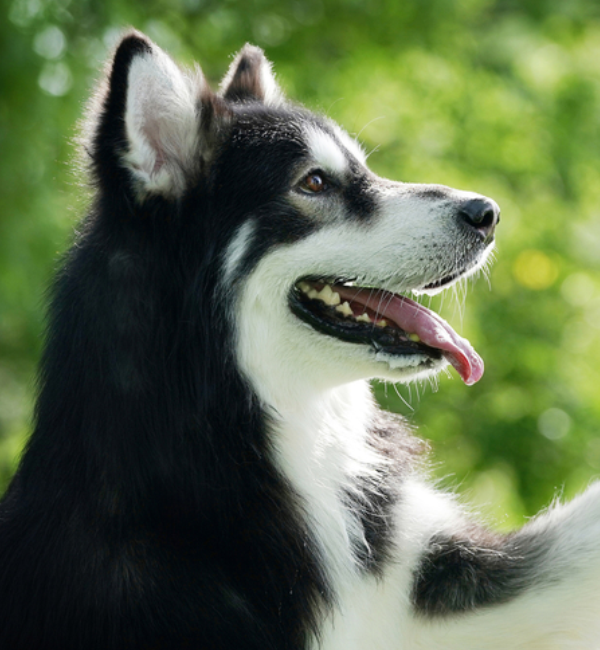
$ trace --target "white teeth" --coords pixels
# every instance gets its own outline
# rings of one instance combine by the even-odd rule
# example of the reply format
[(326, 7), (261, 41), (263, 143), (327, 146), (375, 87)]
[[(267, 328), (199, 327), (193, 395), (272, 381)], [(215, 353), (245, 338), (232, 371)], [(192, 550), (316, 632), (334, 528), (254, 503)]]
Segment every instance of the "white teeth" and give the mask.
[(306, 282), (303, 281), (298, 283), (297, 287), (311, 299), (316, 299), (320, 300), (326, 304), (332, 306), (336, 306), (340, 304), (341, 300), (340, 295), (332, 289), (330, 285), (324, 285), (322, 289), (319, 291)]
[[(377, 320), (377, 316), (372, 317), (366, 312), (356, 316), (348, 301), (341, 302), (341, 296), (333, 289), (331, 285), (323, 283), (322, 287), (319, 291), (311, 284), (305, 281), (301, 281), (297, 283), (297, 288), (305, 294), (310, 299), (315, 299), (320, 301), (329, 306), (334, 307), (336, 312), (347, 318), (351, 318), (357, 322), (373, 325), (380, 328), (385, 328), (390, 326), (387, 320), (383, 318)], [(417, 343), (421, 342), (420, 336), (415, 333), (406, 333), (406, 337), (411, 341)], [(347, 286), (352, 283), (345, 283)]]
[(340, 295), (336, 292), (333, 291), (330, 285), (325, 285), (319, 293), (318, 298), (324, 302), (329, 305), (335, 306), (340, 304), (341, 300)]
[(348, 302), (347, 301), (336, 307), (336, 311), (347, 317), (352, 316), (353, 316), (353, 312)]
[[(334, 307), (337, 312), (347, 318), (351, 317), (358, 322), (372, 324), (378, 327), (383, 328), (388, 327), (388, 323), (386, 319), (375, 320), (369, 316), (366, 312), (355, 317), (353, 310), (348, 301), (341, 302), (340, 294), (334, 291), (331, 285), (324, 284), (321, 290), (317, 291), (314, 286), (305, 281), (299, 281), (296, 286), (309, 298), (319, 300), (329, 306)], [(414, 341), (420, 341), (419, 337), (415, 334), (410, 334), (409, 338)]]

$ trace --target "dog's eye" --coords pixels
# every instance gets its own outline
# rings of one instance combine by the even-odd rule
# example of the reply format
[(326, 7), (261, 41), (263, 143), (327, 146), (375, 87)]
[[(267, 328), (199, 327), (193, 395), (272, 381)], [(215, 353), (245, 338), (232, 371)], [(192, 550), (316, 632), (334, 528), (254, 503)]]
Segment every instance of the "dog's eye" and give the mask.
[(300, 185), (300, 188), (307, 193), (316, 194), (321, 193), (329, 189), (329, 185), (323, 173), (319, 171), (309, 173), (303, 180)]

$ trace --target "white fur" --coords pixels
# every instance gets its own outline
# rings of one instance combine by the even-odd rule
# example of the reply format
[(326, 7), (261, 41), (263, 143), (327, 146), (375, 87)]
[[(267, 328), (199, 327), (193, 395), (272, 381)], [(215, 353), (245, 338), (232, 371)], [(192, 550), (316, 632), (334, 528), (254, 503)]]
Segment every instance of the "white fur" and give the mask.
[(125, 122), (129, 148), (124, 160), (139, 183), (139, 191), (141, 198), (147, 193), (155, 193), (175, 197), (181, 196), (186, 186), (186, 178), (196, 170), (199, 161), (198, 148), (199, 130), (198, 126), (199, 98), (203, 83), (200, 70), (190, 75), (184, 74), (166, 54), (154, 46), (152, 53), (134, 57), (129, 70)]
[(559, 505), (532, 521), (525, 529), (540, 532), (549, 540), (554, 540), (550, 553), (540, 571), (549, 580), (540, 586), (533, 587), (507, 604), (484, 609), (477, 613), (436, 624), (414, 621), (411, 627), (415, 642), (410, 647), (436, 650), (459, 648), (469, 649), (483, 647), (492, 650), (511, 648), (534, 650), (597, 650), (600, 646), (600, 555), (598, 541), (600, 537), (600, 484), (596, 484), (585, 493), (566, 505)]
[[(420, 495), (412, 503), (403, 499), (398, 556), (404, 563), (395, 567), (396, 576), (389, 588), (357, 572), (351, 544), (364, 543), (356, 513), (350, 512), (342, 502), (343, 488), (352, 490), (358, 476), (370, 476), (384, 461), (367, 446), (367, 430), (375, 412), (369, 386), (362, 378), (376, 376), (398, 380), (418, 374), (411, 364), (393, 368), (365, 346), (348, 344), (322, 335), (298, 320), (289, 310), (287, 296), (292, 285), (301, 275), (328, 275), (334, 269), (342, 273), (382, 276), (384, 269), (397, 269), (398, 276), (417, 287), (424, 281), (417, 264), (421, 239), (416, 226), (451, 232), (445, 213), (430, 202), (418, 201), (398, 184), (393, 192), (381, 191), (382, 211), (366, 238), (363, 225), (329, 217), (326, 224), (312, 236), (292, 245), (279, 247), (267, 254), (240, 287), (233, 322), (237, 323), (239, 364), (243, 373), (248, 377), (274, 421), (274, 450), (276, 463), (303, 499), (305, 510), (315, 530), (331, 580), (343, 603), (328, 625), (326, 650), (389, 647), (376, 639), (388, 639), (383, 626), (364, 619), (364, 602), (385, 604), (387, 597), (389, 629), (397, 631), (403, 606), (406, 613), (411, 572), (428, 536), (437, 530), (441, 521), (456, 518), (452, 506), (445, 510), (436, 504), (453, 504), (448, 497), (434, 495), (416, 482), (413, 490)], [(242, 226), (233, 238), (224, 259), (225, 277), (231, 278), (249, 242), (250, 226)], [(330, 151), (331, 138), (317, 140), (328, 145), (318, 152), (321, 163)]]
[(305, 133), (309, 149), (309, 154), (313, 160), (316, 166), (339, 177), (343, 177), (348, 168), (348, 160), (336, 142), (331, 136), (320, 129), (308, 125), (305, 129)]
[(331, 578), (338, 589), (347, 584), (354, 584), (357, 573), (352, 546), (366, 545), (358, 518), (358, 513), (349, 511), (344, 505), (342, 487), (353, 490), (354, 478), (358, 476), (370, 476), (382, 460), (368, 449), (364, 435), (372, 414), (372, 407), (368, 384), (359, 382), (301, 400), (272, 410), (275, 423), (275, 455), (277, 464), (302, 498), (305, 510), (313, 527)]
[(529, 528), (544, 527), (565, 545), (547, 563), (547, 571), (561, 579), (542, 587), (530, 589), (509, 603), (481, 609), (474, 613), (451, 616), (443, 620), (431, 621), (413, 615), (408, 598), (412, 584), (412, 572), (417, 564), (420, 551), (433, 534), (460, 530), (465, 517), (451, 497), (434, 491), (415, 477), (406, 484), (397, 514), (399, 535), (395, 560), (381, 579), (359, 577), (354, 584), (346, 586), (338, 606), (326, 621), (322, 645), (313, 644), (325, 650), (502, 650), (598, 650), (600, 646), (600, 562), (597, 541), (600, 536), (600, 486), (596, 485), (576, 500), (534, 520)]
[[(419, 288), (445, 274), (456, 261), (456, 240), (459, 230), (440, 204), (415, 198), (411, 190), (415, 187), (396, 184), (380, 189), (381, 209), (366, 233), (364, 224), (344, 218), (336, 213), (339, 206), (327, 206), (326, 223), (314, 234), (291, 246), (281, 246), (265, 256), (246, 282), (239, 309), (240, 357), (254, 380), (273, 384), (277, 394), (294, 401), (300, 385), (325, 390), (362, 378), (376, 376), (396, 381), (430, 375), (431, 369), (415, 368), (415, 357), (397, 358), (378, 354), (366, 346), (350, 344), (320, 334), (300, 321), (288, 310), (287, 295), (294, 282), (302, 276), (328, 277), (332, 274), (363, 279), (368, 283), (387, 277), (386, 288), (402, 292)], [(226, 255), (228, 269), (237, 257), (237, 237)], [(312, 198), (293, 197), (298, 204), (314, 204)], [(277, 377), (273, 374), (282, 364), (286, 369), (285, 376)], [(446, 364), (442, 358), (437, 369)]]
[(226, 288), (230, 284), (252, 241), (252, 237), (256, 226), (252, 220), (248, 220), (241, 225), (230, 242), (224, 257), (223, 274), (223, 283)]
[(277, 82), (272, 70), (271, 63), (265, 58), (260, 70), (261, 86), (263, 90), (264, 103), (268, 106), (278, 106), (284, 102), (283, 94)]
[(338, 125), (334, 122), (329, 123), (333, 128), (335, 134), (342, 144), (362, 165), (366, 165), (366, 155), (364, 149), (356, 139), (352, 137)]
[[(465, 529), (466, 515), (453, 497), (430, 488), (417, 473), (406, 477), (395, 513), (396, 539), (384, 575), (378, 578), (357, 570), (351, 545), (365, 544), (357, 514), (342, 504), (343, 490), (356, 490), (356, 477), (370, 476), (386, 462), (367, 446), (368, 429), (375, 409), (366, 379), (374, 376), (403, 381), (430, 372), (406, 364), (395, 367), (363, 345), (349, 344), (319, 333), (293, 316), (287, 303), (293, 282), (304, 276), (327, 277), (332, 274), (384, 281), (387, 287), (399, 291), (421, 288), (457, 264), (457, 254), (476, 269), (486, 256), (471, 259), (468, 247), (461, 251), (461, 232), (443, 201), (419, 198), (419, 187), (372, 180), (380, 209), (368, 225), (345, 218), (342, 207), (328, 199), (322, 204), (295, 194), (289, 197), (321, 225), (314, 233), (299, 242), (270, 250), (246, 278), (234, 275), (251, 241), (252, 225), (241, 226), (223, 258), (226, 281), (221, 289), (235, 299), (232, 321), (236, 324), (238, 363), (273, 419), (273, 458), (301, 499), (308, 520), (312, 525), (336, 598), (334, 609), (324, 613), (319, 638), (312, 639), (311, 650), (600, 650), (600, 483), (566, 506), (557, 506), (528, 524), (528, 528), (552, 541), (545, 564), (537, 569), (541, 582), (507, 603), (434, 620), (415, 615), (410, 598), (414, 574), (430, 539), (437, 534), (454, 535)], [(308, 140), (313, 159), (340, 172), (342, 151), (329, 136), (308, 130)], [(457, 191), (448, 195), (458, 201), (475, 196)]]
[(420, 647), (413, 644), (411, 628), (413, 624), (410, 599), (414, 570), (417, 565), (421, 551), (431, 536), (443, 530), (454, 530), (459, 526), (463, 515), (451, 496), (434, 491), (416, 475), (407, 478), (403, 488), (402, 499), (397, 507), (396, 516), (398, 535), (394, 551), (394, 557), (383, 577), (357, 576), (352, 584), (344, 585), (339, 604), (328, 617), (323, 629), (323, 643), (319, 646), (316, 639), (312, 647), (330, 650), (403, 650)]

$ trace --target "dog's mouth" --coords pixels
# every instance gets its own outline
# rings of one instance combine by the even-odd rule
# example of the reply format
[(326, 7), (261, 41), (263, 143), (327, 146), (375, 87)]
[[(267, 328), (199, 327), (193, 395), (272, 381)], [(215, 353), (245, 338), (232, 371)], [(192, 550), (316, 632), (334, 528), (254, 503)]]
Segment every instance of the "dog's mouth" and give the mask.
[(454, 367), (467, 385), (477, 382), (483, 374), (483, 362), (467, 340), (459, 336), (446, 321), (437, 314), (407, 297), (381, 289), (361, 287), (326, 280), (302, 279), (295, 284), (290, 295), (290, 307), (295, 315), (321, 333), (352, 343), (369, 345), (378, 353), (391, 357), (406, 357), (420, 355), (418, 365), (435, 367), (443, 357)]

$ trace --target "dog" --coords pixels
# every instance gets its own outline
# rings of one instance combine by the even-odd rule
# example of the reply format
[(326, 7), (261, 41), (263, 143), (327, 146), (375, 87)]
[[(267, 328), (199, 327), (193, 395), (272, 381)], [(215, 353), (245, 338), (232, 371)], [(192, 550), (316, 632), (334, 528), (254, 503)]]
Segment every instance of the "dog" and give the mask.
[(442, 186), (393, 182), (373, 175), (357, 142), (333, 122), (286, 100), (261, 49), (245, 45), (215, 93), (198, 70), (184, 71), (144, 35), (132, 30), (123, 36), (89, 109), (85, 143), (95, 195), (53, 285), (33, 433), (0, 508), (0, 649), (5, 650), (317, 650), (600, 649), (600, 486), (594, 485), (568, 505), (556, 504), (515, 533), (502, 537), (472, 521), (454, 497), (431, 486), (423, 460), (423, 447), (406, 425), (375, 407), (367, 380), (376, 377), (399, 383), (432, 376), (450, 364), (468, 386), (482, 377), (483, 363), (475, 350), (440, 317), (407, 296), (413, 292), (435, 293), (482, 268), (492, 250), (500, 209), (490, 198)]

